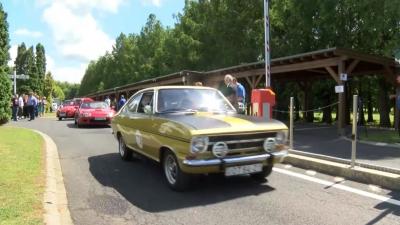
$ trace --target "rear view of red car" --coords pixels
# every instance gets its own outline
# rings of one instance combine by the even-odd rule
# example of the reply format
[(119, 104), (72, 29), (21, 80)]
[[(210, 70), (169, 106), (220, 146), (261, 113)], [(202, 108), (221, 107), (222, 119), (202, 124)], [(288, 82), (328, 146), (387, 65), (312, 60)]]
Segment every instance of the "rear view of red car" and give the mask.
[(94, 101), (92, 102), (86, 102), (81, 104), (80, 108), (76, 111), (75, 118), (75, 123), (79, 128), (83, 125), (109, 125), (113, 116), (117, 113), (104, 102), (98, 101)]
[(56, 116), (57, 114), (58, 119), (61, 120), (64, 118), (74, 118), (75, 116), (75, 114), (80, 105), (85, 102), (91, 102), (94, 100), (90, 98), (75, 98), (71, 100), (66, 100), (60, 107), (57, 111)]

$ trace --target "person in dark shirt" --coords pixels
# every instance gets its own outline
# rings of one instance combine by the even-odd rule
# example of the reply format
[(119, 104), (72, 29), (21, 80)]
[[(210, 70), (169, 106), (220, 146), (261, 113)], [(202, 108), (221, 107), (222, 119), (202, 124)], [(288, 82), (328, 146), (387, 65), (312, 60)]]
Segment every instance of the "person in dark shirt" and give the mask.
[(16, 93), (12, 99), (12, 120), (17, 121), (18, 110), (19, 106), (18, 100), (18, 96)]

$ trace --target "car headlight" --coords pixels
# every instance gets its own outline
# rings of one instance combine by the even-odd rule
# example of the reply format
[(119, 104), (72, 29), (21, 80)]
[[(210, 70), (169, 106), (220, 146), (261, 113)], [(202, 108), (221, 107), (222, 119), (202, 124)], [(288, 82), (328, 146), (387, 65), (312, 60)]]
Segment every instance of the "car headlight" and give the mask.
[(193, 137), (191, 141), (191, 153), (201, 153), (206, 151), (208, 147), (209, 139), (207, 136), (199, 136), (197, 137)]
[(111, 111), (109, 114), (108, 112), (108, 117), (113, 117), (114, 115), (113, 111), (112, 113)]
[(276, 136), (275, 140), (276, 138), (276, 143), (281, 145), (283, 144), (287, 144), (287, 135), (288, 137), (287, 133), (288, 135), (287, 131), (281, 131), (277, 132)]
[(287, 131), (278, 131), (275, 137), (272, 137), (266, 138), (263, 144), (263, 147), (265, 151), (269, 152), (282, 150), (286, 149), (287, 139)]

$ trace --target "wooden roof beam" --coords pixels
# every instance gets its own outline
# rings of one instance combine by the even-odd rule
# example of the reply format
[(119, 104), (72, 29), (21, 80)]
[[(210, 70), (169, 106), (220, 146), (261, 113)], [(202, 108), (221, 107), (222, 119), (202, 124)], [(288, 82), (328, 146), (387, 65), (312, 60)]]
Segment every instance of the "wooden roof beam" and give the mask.
[(354, 59), (348, 67), (346, 71), (347, 74), (351, 74), (354, 69), (355, 69), (358, 64), (359, 64), (360, 60), (356, 59), (355, 60)]
[(313, 69), (339, 65), (338, 64), (339, 62), (347, 59), (347, 57), (334, 57), (332, 58), (322, 59), (313, 61), (297, 63), (293, 64), (278, 66), (272, 67), (271, 70), (272, 73), (282, 73), (296, 71)]
[(325, 68), (332, 77), (338, 84), (340, 81), (338, 74), (329, 66), (327, 67), (325, 67)]

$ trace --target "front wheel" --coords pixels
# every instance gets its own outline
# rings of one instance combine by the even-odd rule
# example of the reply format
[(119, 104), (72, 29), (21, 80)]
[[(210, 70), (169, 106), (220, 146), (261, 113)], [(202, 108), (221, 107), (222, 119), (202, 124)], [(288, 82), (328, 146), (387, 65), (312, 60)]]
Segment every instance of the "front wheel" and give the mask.
[(132, 155), (132, 154), (131, 150), (128, 149), (122, 137), (123, 136), (119, 136), (118, 141), (118, 148), (120, 156), (124, 161), (129, 161), (131, 159)]
[(62, 119), (62, 117), (58, 117), (58, 120), (61, 121)]
[(191, 177), (190, 175), (185, 173), (180, 169), (179, 164), (176, 157), (173, 152), (172, 152), (168, 150), (164, 154), (162, 162), (163, 166), (163, 169), (166, 180), (168, 184), (173, 190), (178, 191), (182, 191), (186, 190), (189, 186), (190, 185)]
[(264, 169), (260, 172), (258, 173), (251, 174), (251, 177), (255, 180), (260, 182), (264, 182), (266, 181), (266, 177), (267, 177), (272, 173), (273, 165), (269, 165), (262, 168)]

